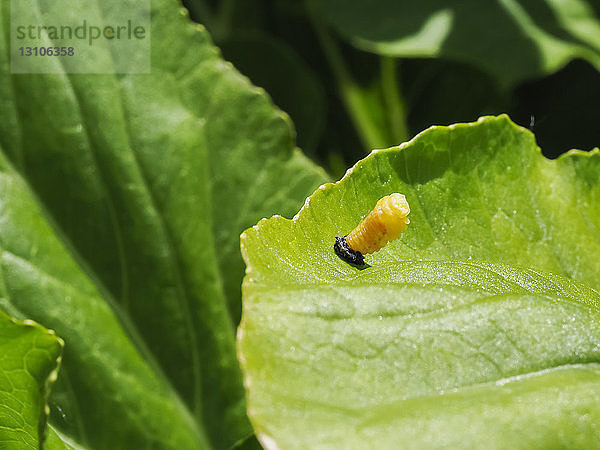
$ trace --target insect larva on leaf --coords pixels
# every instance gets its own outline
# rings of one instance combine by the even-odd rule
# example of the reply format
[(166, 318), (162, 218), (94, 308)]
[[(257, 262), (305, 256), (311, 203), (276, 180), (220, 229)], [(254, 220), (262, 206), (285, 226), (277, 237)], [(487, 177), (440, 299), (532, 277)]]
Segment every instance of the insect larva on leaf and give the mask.
[(373, 253), (381, 249), (389, 242), (398, 238), (402, 232), (406, 229), (409, 222), (408, 216), (410, 209), (404, 194), (394, 193), (380, 199), (373, 210), (369, 214), (355, 229), (345, 236), (335, 238), (334, 251), (339, 257), (350, 264), (359, 265), (364, 265), (363, 255)]

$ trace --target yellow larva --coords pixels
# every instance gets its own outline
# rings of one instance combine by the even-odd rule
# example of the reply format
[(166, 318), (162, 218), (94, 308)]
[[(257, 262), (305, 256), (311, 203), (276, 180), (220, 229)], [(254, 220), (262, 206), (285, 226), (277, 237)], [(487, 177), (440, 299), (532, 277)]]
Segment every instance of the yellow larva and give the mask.
[(408, 216), (410, 209), (404, 194), (394, 193), (380, 199), (373, 210), (369, 214), (358, 226), (345, 237), (336, 237), (334, 248), (336, 254), (349, 263), (360, 265), (364, 264), (363, 254), (369, 254), (377, 251), (384, 247), (387, 243), (398, 238), (402, 232), (406, 229), (409, 222)]

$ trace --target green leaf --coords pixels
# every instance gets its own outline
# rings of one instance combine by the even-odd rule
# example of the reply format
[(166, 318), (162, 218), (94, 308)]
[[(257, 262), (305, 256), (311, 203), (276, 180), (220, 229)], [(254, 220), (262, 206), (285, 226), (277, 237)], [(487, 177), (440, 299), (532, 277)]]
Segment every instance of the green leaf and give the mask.
[[(248, 412), (260, 440), (266, 448), (364, 447), (471, 448), (485, 444), (497, 448), (592, 448), (600, 442), (594, 423), (600, 419), (600, 295), (575, 279), (599, 288), (600, 152), (573, 152), (553, 162), (542, 157), (531, 133), (513, 124), (506, 116), (482, 118), (476, 123), (431, 128), (400, 147), (374, 152), (351, 169), (340, 182), (318, 189), (292, 221), (277, 216), (260, 222), (242, 235), (242, 249), (248, 266), (244, 287), (244, 314), (238, 334), (238, 350), (248, 392)], [(341, 261), (333, 251), (334, 237), (346, 234), (364, 218), (380, 197), (393, 192), (405, 193), (411, 208), (409, 227), (398, 240), (366, 258), (369, 267), (360, 270)]]
[(510, 86), (521, 80), (536, 77), (556, 71), (573, 58), (586, 59), (600, 70), (600, 24), (590, 0), (544, 1), (522, 0), (505, 0), (497, 2), (480, 2), (476, 0), (457, 2), (447, 2), (432, 0), (416, 3), (389, 0), (372, 3), (359, 0), (348, 1), (338, 0), (331, 1), (315, 0), (320, 16), (338, 32), (359, 48), (388, 56), (409, 57), (438, 57), (463, 61), (479, 66), (497, 78), (501, 85)]
[(63, 365), (50, 402), (51, 407), (62, 412), (69, 419), (60, 425), (72, 432), (82, 445), (100, 448), (112, 448), (121, 445), (136, 449), (152, 441), (165, 448), (202, 448), (208, 445), (203, 429), (191, 419), (190, 415), (140, 341), (135, 336), (135, 330), (100, 285), (96, 285), (72, 256), (49, 223), (24, 181), (0, 157), (0, 190), (2, 198), (0, 237), (2, 248), (0, 267), (3, 276), (0, 291), (3, 309), (18, 317), (34, 318), (58, 332), (65, 342)]
[[(355, 165), (340, 182), (316, 190), (294, 222), (276, 217), (258, 228), (259, 250), (253, 253), (250, 267), (269, 267), (269, 271), (259, 271), (260, 276), (279, 277), (284, 280), (304, 280), (330, 272), (333, 263), (338, 276), (353, 276), (357, 271), (351, 267), (338, 264), (339, 260), (331, 251), (334, 237), (348, 234), (373, 207), (379, 198), (393, 192), (404, 192), (411, 207), (411, 225), (401, 238), (366, 259), (371, 265), (410, 259), (481, 259), (525, 266), (565, 275), (600, 289), (600, 241), (597, 234), (600, 229), (600, 151), (584, 152), (574, 150), (556, 160), (548, 160), (542, 156), (532, 133), (516, 125), (505, 115), (481, 118), (478, 122), (431, 128), (399, 147), (375, 151)], [(295, 244), (310, 243), (303, 258), (295, 264), (274, 264), (274, 248), (282, 252)], [(260, 233), (268, 233), (274, 226), (281, 230), (264, 240)], [(291, 235), (297, 236), (292, 244), (287, 241)]]
[(56, 378), (62, 352), (63, 343), (53, 332), (45, 329), (32, 321), (18, 322), (0, 312), (0, 444), (1, 448), (40, 449), (44, 440), (44, 429), (48, 414), (46, 401), (50, 391), (50, 385)]
[(75, 447), (62, 435), (58, 433), (56, 429), (49, 425), (46, 432), (46, 439), (44, 443), (44, 450), (69, 450), (77, 448), (77, 450), (83, 449), (83, 447)]
[[(129, 75), (73, 74), (68, 73), (11, 75), (8, 50), (9, 0), (0, 3), (0, 145), (10, 164), (2, 158), (0, 179), (2, 267), (5, 273), (3, 308), (51, 327), (66, 341), (64, 364), (51, 401), (53, 426), (80, 445), (91, 448), (225, 448), (253, 434), (246, 416), (244, 392), (235, 352), (234, 332), (239, 316), (243, 265), (239, 251), (239, 233), (262, 217), (277, 213), (291, 215), (327, 175), (294, 147), (292, 126), (287, 116), (275, 108), (269, 98), (225, 62), (202, 27), (194, 25), (173, 0), (152, 0), (152, 74)], [(88, 0), (72, 4), (70, 14), (97, 23), (110, 2)]]

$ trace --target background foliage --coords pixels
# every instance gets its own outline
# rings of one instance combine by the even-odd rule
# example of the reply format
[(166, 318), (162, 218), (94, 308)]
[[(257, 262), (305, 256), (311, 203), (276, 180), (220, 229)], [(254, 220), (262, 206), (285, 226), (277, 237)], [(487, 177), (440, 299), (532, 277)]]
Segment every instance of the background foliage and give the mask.
[[(584, 0), (555, 1), (504, 0), (492, 6), (478, 2), (427, 1), (418, 9), (409, 2), (380, 2), (365, 9), (366, 2), (263, 0), (184, 1), (197, 25), (176, 0), (152, 0), (152, 73), (148, 75), (75, 75), (61, 69), (57, 74), (11, 75), (8, 44), (10, 0), (0, 0), (0, 307), (12, 317), (0, 320), (0, 347), (8, 349), (0, 360), (0, 440), (10, 448), (226, 448), (258, 445), (247, 417), (244, 386), (236, 355), (235, 332), (240, 319), (243, 264), (239, 250), (239, 234), (263, 217), (279, 214), (290, 218), (320, 184), (340, 177), (349, 166), (373, 149), (397, 145), (430, 125), (474, 120), (482, 114), (508, 112), (516, 122), (533, 128), (544, 151), (552, 157), (573, 147), (589, 149), (600, 141), (596, 107), (600, 99), (598, 3)], [(573, 166), (575, 186), (585, 192), (591, 209), (597, 199), (595, 170)], [(93, 19), (103, 14), (103, 1), (83, 0), (74, 3), (72, 13)], [(595, 265), (570, 270), (543, 267), (595, 285)], [(576, 297), (584, 290), (571, 286), (555, 298)], [(530, 260), (515, 250), (513, 263)], [(33, 320), (57, 333), (53, 334), (24, 320)], [(592, 258), (587, 245), (581, 244), (583, 258)], [(511, 237), (510, 220), (502, 222), (507, 237)], [(438, 208), (433, 200), (425, 199), (427, 207)], [(290, 115), (297, 131), (297, 150)]]
[(372, 149), (396, 145), (429, 126), (476, 120), (481, 115), (507, 113), (518, 124), (532, 128), (545, 155), (555, 157), (571, 148), (592, 149), (600, 139), (595, 106), (600, 100), (600, 8), (597, 2), (584, 0), (562, 2), (522, 0), (489, 3), (428, 0), (417, 4), (405, 1), (342, 1), (234, 0), (216, 1), (186, 0), (194, 18), (206, 25), (227, 59), (231, 61), (256, 84), (265, 88), (273, 97), (275, 103), (290, 114), (296, 126), (300, 147), (327, 168), (335, 178)]

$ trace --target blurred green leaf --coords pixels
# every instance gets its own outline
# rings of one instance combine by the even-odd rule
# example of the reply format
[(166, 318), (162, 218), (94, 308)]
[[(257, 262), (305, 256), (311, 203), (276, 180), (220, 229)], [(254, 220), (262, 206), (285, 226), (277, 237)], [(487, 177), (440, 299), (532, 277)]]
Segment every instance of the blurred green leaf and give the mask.
[(456, 2), (432, 0), (416, 3), (388, 0), (373, 3), (361, 0), (314, 0), (324, 21), (332, 25), (336, 31), (359, 48), (388, 56), (409, 57), (437, 57), (468, 62), (486, 71), (496, 78), (501, 85), (508, 87), (523, 79), (529, 79), (556, 71), (573, 58), (586, 59), (600, 71), (600, 22), (590, 0), (571, 0), (563, 1), (505, 0), (497, 2), (482, 2), (475, 0)]
[[(101, 285), (94, 282), (94, 275), (77, 262), (78, 256), (52, 225), (24, 180), (11, 169), (2, 157), (0, 161), (0, 194), (2, 198), (0, 236), (2, 247), (0, 266), (3, 275), (0, 287), (1, 307), (18, 318), (32, 318), (54, 330), (65, 340), (65, 350), (59, 378), (53, 389), (50, 404), (54, 411), (50, 421), (56, 423), (80, 444), (91, 448), (140, 447), (151, 441), (164, 448), (206, 448), (208, 444), (202, 423), (195, 423), (136, 334), (128, 319)], [(67, 420), (61, 422), (62, 414)]]
[(18, 322), (0, 312), (0, 447), (8, 449), (40, 449), (44, 440), (44, 430), (47, 418), (47, 400), (50, 390), (50, 385), (56, 378), (63, 346), (62, 341), (53, 333), (30, 321)]
[[(43, 449), (48, 450), (68, 450), (75, 449), (65, 438), (64, 436), (58, 434), (58, 433), (52, 426), (48, 426), (46, 433), (46, 438)], [(75, 450), (81, 450), (84, 448), (80, 446)]]
[[(243, 265), (239, 251), (239, 233), (262, 217), (276, 213), (291, 215), (327, 175), (295, 148), (291, 124), (287, 116), (275, 108), (268, 97), (225, 62), (202, 27), (192, 25), (185, 11), (169, 0), (152, 0), (152, 73), (115, 75), (58, 73), (52, 74), (11, 75), (7, 42), (10, 0), (2, 0), (0, 8), (0, 83), (2, 96), (0, 143), (11, 164), (2, 160), (0, 228), (5, 276), (3, 308), (20, 317), (32, 318), (55, 330), (66, 342), (64, 364), (51, 401), (53, 426), (78, 444), (91, 448), (225, 448), (253, 434), (246, 416), (244, 392), (235, 351), (234, 332), (239, 316)], [(87, 0), (73, 4), (70, 13), (93, 22), (111, 6), (105, 2)]]
[[(600, 295), (581, 281), (600, 288), (600, 213), (600, 152), (573, 152), (553, 162), (542, 157), (531, 133), (514, 125), (506, 116), (482, 118), (476, 123), (431, 128), (399, 148), (377, 151), (357, 164), (340, 182), (318, 189), (292, 221), (277, 216), (260, 222), (242, 235), (242, 248), (248, 267), (244, 287), (244, 313), (237, 340), (248, 393), (248, 411), (260, 441), (268, 448), (369, 447), (457, 448), (490, 445), (494, 448), (545, 448), (555, 445), (571, 448), (592, 448), (600, 443), (594, 424), (600, 417)], [(401, 238), (366, 258), (369, 267), (360, 270), (341, 261), (333, 251), (334, 237), (349, 233), (382, 197), (393, 192), (404, 192), (411, 206), (410, 225)]]

